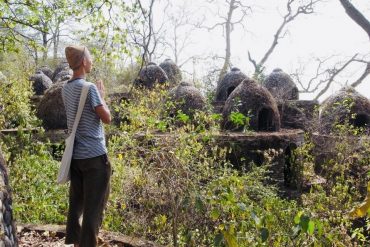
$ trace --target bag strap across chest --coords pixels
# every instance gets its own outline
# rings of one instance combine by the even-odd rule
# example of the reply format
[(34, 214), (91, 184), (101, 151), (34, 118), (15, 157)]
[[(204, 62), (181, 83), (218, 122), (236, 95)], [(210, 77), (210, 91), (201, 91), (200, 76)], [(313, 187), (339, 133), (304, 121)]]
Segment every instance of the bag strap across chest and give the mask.
[(79, 103), (77, 112), (75, 118), (73, 126), (71, 135), (75, 135), (77, 130), (78, 125), (81, 117), (82, 113), (86, 100), (89, 88), (89, 85), (84, 83), (82, 89)]

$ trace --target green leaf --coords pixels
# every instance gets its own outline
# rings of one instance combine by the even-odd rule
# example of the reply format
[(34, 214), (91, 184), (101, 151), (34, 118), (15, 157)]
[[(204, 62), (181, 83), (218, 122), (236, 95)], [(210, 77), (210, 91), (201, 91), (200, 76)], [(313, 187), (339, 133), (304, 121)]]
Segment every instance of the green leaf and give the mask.
[(302, 215), (300, 219), (300, 225), (302, 229), (303, 232), (307, 232), (308, 230), (308, 226), (310, 219), (308, 216), (304, 215)]
[(299, 212), (298, 212), (294, 218), (294, 222), (295, 224), (299, 224), (300, 222), (300, 217), (302, 216), (303, 212), (301, 211)]
[(200, 197), (197, 197), (195, 202), (195, 206), (197, 210), (202, 211), (204, 210), (204, 205)]
[(314, 232), (315, 228), (315, 222), (311, 220), (310, 220), (308, 224), (308, 232), (311, 236)]
[(225, 240), (228, 247), (238, 247), (238, 245), (237, 240), (234, 234), (232, 234), (228, 231), (223, 231), (223, 235)]
[(320, 221), (316, 221), (316, 226), (318, 233), (319, 236), (322, 236), (323, 232), (323, 226), (321, 222)]
[(221, 246), (223, 239), (224, 241), (223, 234), (221, 233), (219, 233), (215, 236), (214, 241), (214, 246), (217, 247)]
[(211, 211), (211, 216), (212, 220), (217, 220), (219, 218), (220, 214), (219, 210), (216, 208)]
[(266, 228), (261, 228), (260, 232), (261, 236), (262, 242), (266, 242), (268, 240), (269, 234), (269, 230)]

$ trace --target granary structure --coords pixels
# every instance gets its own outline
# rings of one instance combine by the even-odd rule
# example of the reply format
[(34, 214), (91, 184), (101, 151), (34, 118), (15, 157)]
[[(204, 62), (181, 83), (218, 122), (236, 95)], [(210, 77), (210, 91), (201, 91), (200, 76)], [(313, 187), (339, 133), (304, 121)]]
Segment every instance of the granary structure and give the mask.
[(32, 85), (35, 93), (35, 95), (43, 95), (46, 90), (51, 87), (52, 83), (51, 79), (40, 70), (35, 73), (37, 74), (32, 75), (29, 80), (32, 81)]
[(171, 59), (165, 59), (159, 66), (164, 70), (168, 78), (169, 83), (173, 86), (177, 85), (181, 82), (182, 78), (182, 76), (181, 71), (175, 62)]
[[(370, 131), (370, 100), (359, 93), (353, 88), (349, 87), (345, 87), (325, 100), (320, 107), (318, 126), (318, 132), (313, 134), (313, 141), (315, 145), (314, 149), (315, 157), (315, 171), (318, 173), (326, 173), (327, 169), (327, 164), (338, 155), (338, 148), (342, 149), (346, 146), (352, 150), (351, 153), (356, 152), (361, 152), (366, 150), (368, 143), (370, 143), (369, 137)], [(359, 165), (356, 167), (351, 167), (351, 171), (354, 175), (357, 172), (363, 175), (367, 173), (368, 166), (367, 165)], [(357, 164), (354, 160), (353, 164)]]
[(150, 63), (142, 68), (139, 74), (139, 78), (135, 80), (135, 85), (139, 87), (149, 88), (149, 89), (153, 88), (156, 84), (163, 84), (168, 81), (168, 78), (165, 71), (159, 66), (155, 63), (151, 62)]
[(277, 101), (278, 106), (281, 120), (281, 124), (283, 128), (296, 129), (301, 129), (309, 131), (314, 127), (315, 123), (315, 119), (314, 114), (315, 110), (318, 106), (318, 102), (315, 100), (299, 100), (299, 92), (297, 87), (290, 75), (278, 68), (276, 68), (267, 76), (263, 82), (263, 86), (267, 88)]
[(230, 72), (226, 73), (222, 80), (218, 83), (213, 104), (215, 112), (220, 113), (221, 113), (226, 100), (233, 91), (243, 80), (248, 78), (239, 68), (233, 67)]
[(40, 71), (50, 78), (51, 79), (52, 79), (54, 71), (47, 66), (45, 65), (43, 66), (41, 66), (36, 69), (36, 73)]
[(37, 115), (43, 122), (44, 128), (48, 130), (53, 129), (67, 129), (67, 121), (65, 109), (62, 97), (62, 89), (67, 80), (55, 83), (46, 91), (44, 95), (41, 99), (37, 106)]
[(167, 104), (169, 108), (165, 110), (169, 116), (176, 116), (178, 112), (182, 112), (190, 117), (192, 117), (195, 111), (205, 111), (206, 101), (204, 97), (200, 92), (193, 84), (186, 82), (181, 82), (179, 85), (173, 88), (169, 92), (169, 96), (168, 100), (172, 102), (172, 104)]

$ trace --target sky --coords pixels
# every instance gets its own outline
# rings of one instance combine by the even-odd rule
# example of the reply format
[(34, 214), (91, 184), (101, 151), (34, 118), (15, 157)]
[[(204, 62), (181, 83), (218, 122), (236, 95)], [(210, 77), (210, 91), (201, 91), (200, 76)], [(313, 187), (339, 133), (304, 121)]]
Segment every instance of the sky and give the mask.
[[(273, 69), (278, 67), (290, 74), (301, 68), (305, 68), (301, 80), (305, 83), (314, 76), (317, 65), (316, 58), (330, 58), (325, 66), (331, 67), (336, 63), (348, 59), (357, 53), (364, 55), (370, 60), (370, 42), (366, 33), (351, 19), (347, 16), (338, 0), (325, 0), (316, 6), (314, 14), (300, 16), (286, 27), (288, 31), (285, 37), (279, 41), (278, 46), (266, 64), (265, 72), (270, 73)], [(287, 0), (242, 0), (242, 2), (252, 6), (252, 10), (248, 14), (242, 25), (235, 26), (231, 36), (232, 65), (238, 67), (249, 76), (253, 74), (253, 66), (248, 60), (248, 50), (254, 58), (259, 61), (273, 41), (273, 35), (282, 21), (282, 16), (286, 10), (285, 5)], [(196, 56), (200, 58), (194, 62), (190, 61), (181, 68), (190, 73), (195, 73), (198, 78), (206, 75), (208, 71), (215, 67), (220, 67), (223, 63), (204, 58), (216, 55), (224, 57), (225, 45), (222, 27), (209, 30), (205, 28), (199, 29), (194, 29), (194, 24), (182, 27), (183, 38), (190, 35), (187, 45), (180, 57), (184, 60), (189, 57)], [(164, 22), (168, 29), (165, 36), (171, 40), (171, 24), (165, 18), (170, 15), (178, 16), (183, 9), (190, 12), (189, 22), (193, 24), (201, 20), (203, 26), (211, 26), (219, 21), (218, 14), (224, 15), (227, 11), (222, 0), (217, 0), (211, 5), (205, 0), (176, 0), (171, 2), (171, 6), (164, 12), (164, 1), (155, 6), (154, 24), (160, 25)], [(320, 100), (324, 99), (345, 85), (354, 81), (364, 71), (364, 65), (354, 64), (339, 77), (328, 91)], [(370, 20), (370, 0), (353, 0), (352, 3)], [(370, 99), (370, 76), (356, 90)], [(300, 99), (312, 99), (314, 94), (300, 94)], [(170, 50), (166, 49), (163, 56), (173, 58)], [(236, 10), (235, 14), (236, 20), (240, 15)]]

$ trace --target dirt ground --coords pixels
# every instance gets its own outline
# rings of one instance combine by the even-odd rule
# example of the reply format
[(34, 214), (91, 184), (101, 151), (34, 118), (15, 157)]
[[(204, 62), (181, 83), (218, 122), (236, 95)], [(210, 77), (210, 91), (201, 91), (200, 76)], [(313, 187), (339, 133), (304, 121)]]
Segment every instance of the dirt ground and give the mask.
[[(64, 237), (60, 237), (57, 233), (53, 232), (45, 231), (46, 232), (28, 231), (24, 231), (19, 233), (18, 234), (19, 246), (22, 247), (56, 247), (73, 246), (71, 245), (64, 245), (64, 241), (65, 239)], [(103, 246), (118, 247), (129, 246), (122, 243), (115, 243), (115, 241), (111, 239), (107, 236), (104, 236), (102, 233), (101, 237), (104, 241), (105, 243), (104, 244), (100, 244), (99, 246)]]

